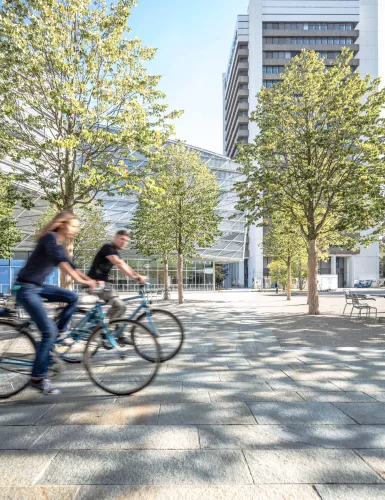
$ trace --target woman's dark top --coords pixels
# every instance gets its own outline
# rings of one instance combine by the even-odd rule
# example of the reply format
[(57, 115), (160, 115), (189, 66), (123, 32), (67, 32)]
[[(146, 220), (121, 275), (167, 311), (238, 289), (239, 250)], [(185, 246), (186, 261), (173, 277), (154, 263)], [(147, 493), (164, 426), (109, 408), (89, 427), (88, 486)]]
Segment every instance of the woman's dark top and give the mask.
[(56, 235), (53, 231), (40, 238), (34, 250), (24, 266), (18, 274), (17, 281), (23, 283), (30, 283), (41, 287), (48, 275), (62, 262), (68, 262), (74, 270), (76, 268), (69, 259), (63, 246), (56, 241)]

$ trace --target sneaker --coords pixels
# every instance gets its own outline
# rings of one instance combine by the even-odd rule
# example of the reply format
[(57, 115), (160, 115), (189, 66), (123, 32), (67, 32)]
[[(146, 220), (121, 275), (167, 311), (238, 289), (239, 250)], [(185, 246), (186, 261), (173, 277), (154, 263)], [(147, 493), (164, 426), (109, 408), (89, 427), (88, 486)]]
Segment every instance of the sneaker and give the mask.
[(53, 387), (49, 380), (45, 379), (41, 379), (43, 380), (36, 381), (32, 380), (30, 381), (30, 385), (31, 387), (36, 389), (43, 393), (45, 395), (52, 394), (57, 395), (55, 394), (60, 394), (60, 390)]
[(122, 346), (127, 345), (133, 345), (133, 342), (131, 336), (124, 334), (122, 334), (118, 336), (116, 340), (117, 340), (118, 345)]

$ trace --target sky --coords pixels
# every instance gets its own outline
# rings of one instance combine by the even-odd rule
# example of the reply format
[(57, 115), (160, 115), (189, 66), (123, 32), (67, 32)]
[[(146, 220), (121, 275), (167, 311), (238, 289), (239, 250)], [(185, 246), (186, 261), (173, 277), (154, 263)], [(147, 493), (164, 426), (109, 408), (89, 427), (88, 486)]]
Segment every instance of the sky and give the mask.
[(234, 35), (237, 15), (247, 13), (248, 0), (139, 0), (137, 6), (133, 9), (129, 24), (132, 30), (131, 34), (140, 38), (144, 44), (158, 49), (155, 60), (148, 65), (149, 73), (162, 75), (159, 87), (166, 95), (166, 102), (172, 110), (184, 110), (183, 116), (175, 121), (176, 137), (192, 145), (223, 154), (222, 111), (222, 74), (226, 71), (232, 40)]

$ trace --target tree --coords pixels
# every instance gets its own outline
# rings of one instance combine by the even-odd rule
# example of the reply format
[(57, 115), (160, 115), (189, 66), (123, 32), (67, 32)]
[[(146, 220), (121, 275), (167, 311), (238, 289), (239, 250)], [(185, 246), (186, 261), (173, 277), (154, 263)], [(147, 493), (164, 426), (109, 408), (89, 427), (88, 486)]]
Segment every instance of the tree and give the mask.
[[(165, 96), (156, 88), (160, 77), (147, 74), (145, 64), (155, 56), (155, 49), (142, 46), (140, 40), (129, 37), (128, 19), (135, 0), (7, 0), (0, 6), (0, 136), (15, 163), (22, 161), (28, 180), (39, 186), (49, 204), (59, 210), (73, 211), (77, 206), (88, 206), (102, 191), (111, 195), (137, 188), (137, 182), (142, 172), (133, 166), (129, 170), (124, 161), (134, 150), (147, 155), (164, 143), (172, 129), (168, 122), (176, 113), (166, 114), (167, 106), (160, 101)], [(70, 254), (73, 250), (67, 245)]]
[(175, 249), (173, 233), (165, 222), (164, 208), (166, 204), (166, 200), (167, 192), (155, 186), (152, 178), (150, 177), (145, 184), (138, 199), (138, 203), (134, 214), (130, 222), (129, 228), (131, 232), (133, 246), (138, 252), (144, 256), (159, 256), (163, 262), (164, 270), (164, 299), (169, 300), (169, 261)]
[(247, 211), (248, 222), (257, 222), (274, 214), (290, 217), (300, 229), (307, 243), (308, 253), (308, 294), (310, 314), (319, 314), (319, 304), (317, 287), (317, 243), (321, 240), (328, 241), (329, 235), (344, 234), (344, 241), (354, 240), (349, 235), (371, 229), (372, 235), (360, 239), (367, 242), (379, 232), (383, 223), (385, 201), (383, 196), (385, 127), (381, 115), (385, 102), (385, 89), (378, 90), (379, 79), (371, 80), (369, 75), (362, 79), (358, 72), (351, 73), (350, 62), (354, 54), (344, 49), (333, 65), (327, 69), (322, 58), (312, 51), (303, 51), (288, 64), (281, 82), (272, 88), (262, 89), (258, 96), (258, 105), (251, 118), (259, 126), (259, 133), (252, 144), (242, 147), (238, 159), (242, 165), (241, 171), (247, 180), (237, 186), (240, 197), (239, 208)]
[(269, 272), (273, 282), (276, 282), (282, 286), (283, 290), (287, 289), (288, 281), (288, 277), (287, 266), (284, 261), (280, 259), (276, 259), (271, 261), (268, 265)]
[(224, 264), (220, 263), (215, 263), (215, 283), (216, 289), (218, 289), (223, 285), (223, 281), (224, 281), (228, 274)]
[[(282, 264), (283, 262), (286, 273), (286, 278), (283, 282), (287, 284), (287, 300), (291, 300), (291, 287), (293, 271), (293, 265), (297, 268), (306, 263), (307, 253), (306, 242), (302, 234), (299, 229), (298, 225), (293, 224), (292, 220), (285, 218), (274, 216), (268, 223), (268, 229), (262, 244), (266, 255), (273, 259), (274, 265), (269, 265), (269, 269), (272, 274), (272, 268), (279, 269), (280, 278), (272, 277), (277, 281), (283, 283), (281, 273)], [(275, 264), (276, 262), (280, 264), (279, 266)]]
[(12, 254), (12, 250), (21, 239), (21, 234), (17, 227), (17, 221), (14, 217), (14, 210), (17, 203), (20, 199), (23, 205), (27, 208), (26, 204), (28, 201), (22, 194), (18, 193), (16, 185), (14, 182), (16, 180), (14, 176), (4, 173), (0, 171), (0, 258), (5, 259), (9, 259)]
[(154, 253), (164, 259), (172, 254), (177, 255), (178, 263), (178, 297), (179, 303), (183, 303), (183, 261), (185, 257), (189, 258), (198, 257), (197, 247), (205, 248), (211, 246), (220, 234), (218, 226), (221, 219), (214, 211), (219, 201), (219, 186), (214, 176), (200, 159), (200, 154), (188, 149), (183, 143), (179, 142), (165, 148), (162, 155), (152, 165), (153, 175), (147, 180), (138, 200), (138, 209), (134, 217), (133, 230), (137, 247), (141, 251), (147, 247), (149, 253)]
[(385, 278), (385, 238), (383, 237), (381, 238), (380, 239), (380, 267), (379, 274), (381, 278)]
[[(75, 263), (79, 266), (90, 265), (100, 247), (106, 242), (107, 234), (105, 228), (107, 224), (103, 217), (103, 208), (93, 204), (86, 207), (81, 207), (76, 210), (76, 214), (80, 222), (80, 232), (75, 236), (73, 244), (73, 258)], [(48, 205), (42, 216), (34, 224), (36, 234), (54, 217), (57, 212), (56, 208)], [(62, 284), (64, 281), (61, 276)]]

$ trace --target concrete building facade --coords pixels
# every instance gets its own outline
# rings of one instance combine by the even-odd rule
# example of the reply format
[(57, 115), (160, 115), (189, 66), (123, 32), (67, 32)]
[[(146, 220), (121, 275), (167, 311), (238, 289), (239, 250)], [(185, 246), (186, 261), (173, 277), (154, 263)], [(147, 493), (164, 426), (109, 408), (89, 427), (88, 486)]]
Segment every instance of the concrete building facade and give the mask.
[[(385, 75), (385, 37), (382, 22), (385, 18), (385, 0), (262, 0), (250, 0), (247, 14), (238, 16), (227, 70), (223, 77), (223, 109), (224, 155), (234, 157), (239, 142), (251, 143), (258, 133), (257, 125), (249, 120), (250, 112), (256, 108), (258, 93), (262, 86), (270, 87), (279, 80), (286, 64), (304, 48), (315, 50), (325, 58), (326, 64), (331, 64), (345, 45), (354, 51), (352, 69), (363, 75), (370, 74), (372, 78)], [(353, 286), (355, 279), (379, 279), (379, 244), (375, 243), (367, 248), (360, 248), (359, 253), (351, 254), (339, 249), (337, 254), (332, 251), (328, 262), (320, 264), (320, 272), (339, 274), (339, 286)], [(262, 250), (263, 228), (253, 227), (249, 228), (246, 260), (244, 285), (251, 287), (255, 281), (261, 283), (268, 274), (268, 260)]]

